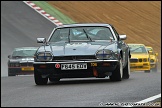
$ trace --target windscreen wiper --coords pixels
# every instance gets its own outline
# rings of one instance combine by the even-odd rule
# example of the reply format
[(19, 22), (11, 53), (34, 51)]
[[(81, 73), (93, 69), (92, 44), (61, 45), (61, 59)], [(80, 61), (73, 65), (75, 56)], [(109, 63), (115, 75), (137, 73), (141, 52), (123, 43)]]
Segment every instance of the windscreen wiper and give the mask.
[(83, 30), (89, 40), (92, 41), (92, 40), (88, 35), (84, 29)]
[(68, 40), (70, 44), (70, 27), (69, 29)]

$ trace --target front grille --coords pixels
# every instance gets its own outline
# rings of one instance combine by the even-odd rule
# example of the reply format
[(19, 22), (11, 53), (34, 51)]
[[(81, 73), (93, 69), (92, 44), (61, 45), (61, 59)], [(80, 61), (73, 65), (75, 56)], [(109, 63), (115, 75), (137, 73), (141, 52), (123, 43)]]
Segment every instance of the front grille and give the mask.
[(89, 60), (96, 59), (96, 57), (94, 56), (60, 56), (56, 57), (56, 55), (53, 59), (53, 61), (66, 60)]
[(28, 63), (28, 66), (33, 66), (33, 63)]
[(30, 62), (26, 63), (20, 63), (20, 66), (33, 66), (33, 63), (28, 63)]
[(21, 63), (20, 66), (27, 66), (27, 63)]
[(138, 62), (138, 59), (130, 59), (130, 62)]

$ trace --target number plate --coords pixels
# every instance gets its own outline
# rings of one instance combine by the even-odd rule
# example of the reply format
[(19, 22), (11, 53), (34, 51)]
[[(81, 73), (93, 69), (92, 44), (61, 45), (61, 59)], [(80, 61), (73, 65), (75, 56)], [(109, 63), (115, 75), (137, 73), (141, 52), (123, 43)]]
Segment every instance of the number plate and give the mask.
[(23, 71), (33, 71), (34, 69), (34, 67), (25, 67), (20, 69)]
[(87, 63), (82, 63), (80, 64), (61, 64), (61, 70), (68, 70), (81, 69), (87, 69)]

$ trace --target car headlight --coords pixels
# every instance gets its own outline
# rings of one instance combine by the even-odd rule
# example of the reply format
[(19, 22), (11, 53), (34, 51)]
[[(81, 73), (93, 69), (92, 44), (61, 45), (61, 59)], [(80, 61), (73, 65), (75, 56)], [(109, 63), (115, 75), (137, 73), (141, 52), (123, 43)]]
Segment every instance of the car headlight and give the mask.
[(96, 58), (99, 59), (112, 59), (112, 51), (110, 50), (100, 50), (96, 52)]
[(10, 63), (9, 66), (12, 67), (19, 67), (21, 65), (18, 63)]
[(36, 57), (38, 61), (52, 61), (53, 56), (52, 56), (51, 52), (41, 52), (37, 53), (37, 56)]
[(153, 63), (154, 61), (154, 59), (152, 59), (149, 61)]
[(147, 58), (145, 58), (144, 57), (143, 62), (147, 62)]

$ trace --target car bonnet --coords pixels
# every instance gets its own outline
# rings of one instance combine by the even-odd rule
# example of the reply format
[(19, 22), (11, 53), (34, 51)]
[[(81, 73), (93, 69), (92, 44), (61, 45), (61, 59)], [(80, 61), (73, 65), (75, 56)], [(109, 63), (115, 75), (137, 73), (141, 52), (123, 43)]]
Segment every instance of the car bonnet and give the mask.
[(48, 46), (41, 46), (38, 50), (38, 52), (48, 51), (53, 52), (51, 53), (55, 56), (63, 56), (78, 55), (93, 55), (99, 50), (101, 50), (107, 48), (107, 46), (111, 46), (115, 43), (113, 42), (110, 43), (110, 42), (103, 43), (103, 41), (101, 45), (101, 43), (88, 42), (90, 43), (85, 42), (79, 43), (81, 42), (74, 42), (72, 43), (63, 43), (55, 44), (51, 44)]
[(34, 62), (34, 58), (32, 57), (23, 57), (25, 58), (20, 58), (10, 59), (11, 62), (19, 62), (17, 61), (22, 62)]
[(145, 53), (136, 54), (132, 53), (131, 56), (131, 58), (148, 58), (149, 56), (149, 54)]

